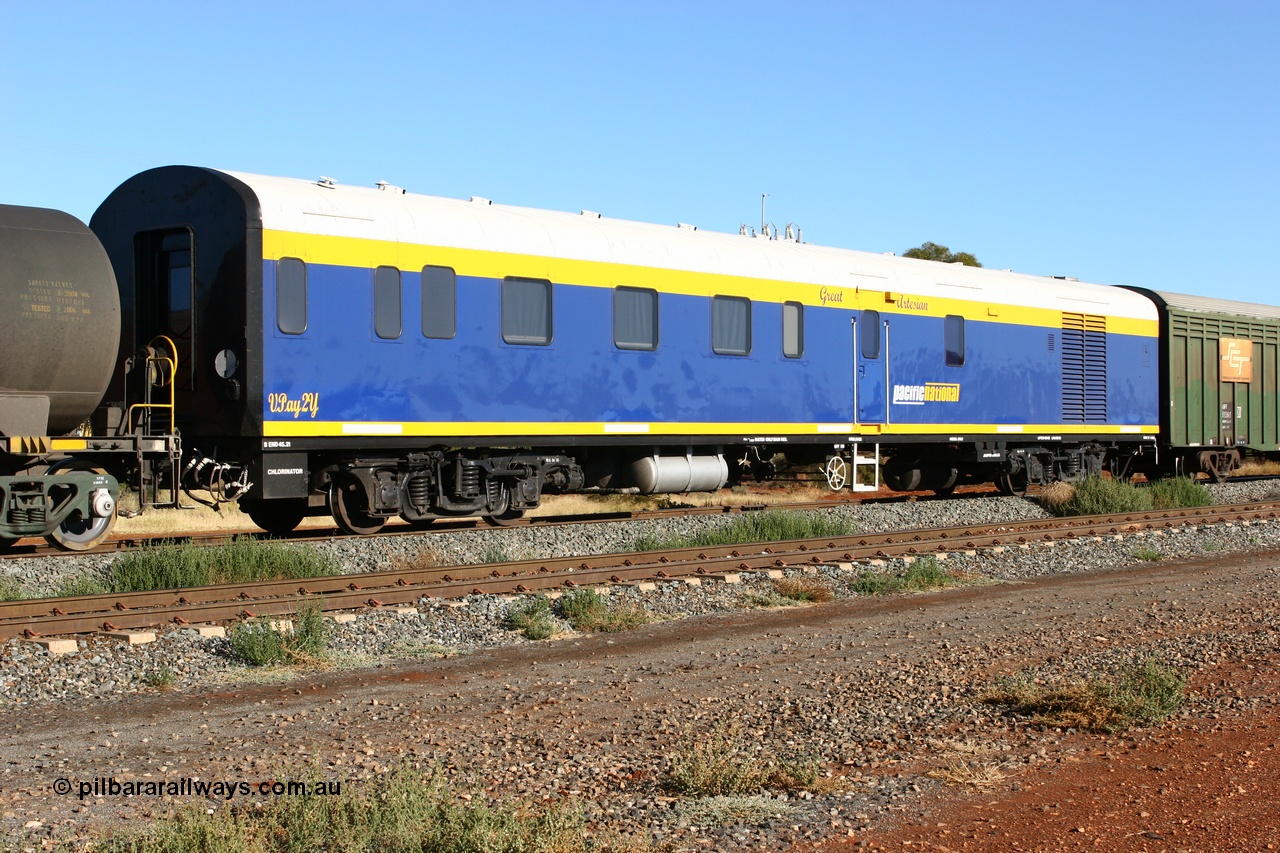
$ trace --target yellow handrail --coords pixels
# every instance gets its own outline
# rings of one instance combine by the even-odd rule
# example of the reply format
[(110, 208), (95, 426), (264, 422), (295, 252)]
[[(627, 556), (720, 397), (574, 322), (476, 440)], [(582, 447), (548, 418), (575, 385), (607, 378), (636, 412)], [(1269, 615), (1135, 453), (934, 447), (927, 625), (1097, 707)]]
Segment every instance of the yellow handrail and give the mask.
[[(131, 404), (126, 411), (125, 422), (130, 433), (137, 428), (133, 422), (133, 415), (135, 410), (167, 410), (169, 417), (169, 432), (173, 431), (175, 405), (174, 378), (177, 374), (178, 359), (175, 345), (169, 337), (161, 335), (153, 339), (148, 348), (146, 363), (148, 377), (153, 366), (158, 366), (160, 371), (154, 381), (147, 381), (146, 389), (147, 402)], [(168, 403), (156, 403), (150, 402), (152, 386), (168, 388)], [(166, 344), (170, 355), (154, 354), (160, 349), (156, 345), (160, 340)], [(139, 425), (143, 418), (139, 411)]]

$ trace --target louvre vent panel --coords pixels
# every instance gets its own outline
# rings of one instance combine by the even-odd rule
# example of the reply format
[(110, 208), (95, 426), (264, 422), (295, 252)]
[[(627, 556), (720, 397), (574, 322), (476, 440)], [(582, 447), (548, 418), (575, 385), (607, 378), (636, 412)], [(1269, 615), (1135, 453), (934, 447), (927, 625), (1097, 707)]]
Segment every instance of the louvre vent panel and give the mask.
[(1062, 316), (1062, 329), (1059, 343), (1062, 373), (1062, 418), (1065, 423), (1105, 423), (1107, 419), (1107, 341), (1105, 316), (1064, 312)]

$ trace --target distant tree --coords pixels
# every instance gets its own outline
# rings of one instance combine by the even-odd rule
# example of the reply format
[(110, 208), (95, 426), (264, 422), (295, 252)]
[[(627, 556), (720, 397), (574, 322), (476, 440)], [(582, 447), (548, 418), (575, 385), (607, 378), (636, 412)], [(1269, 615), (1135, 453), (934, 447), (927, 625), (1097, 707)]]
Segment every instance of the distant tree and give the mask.
[(907, 250), (903, 253), (904, 257), (929, 260), (945, 263), (960, 263), (968, 266), (981, 267), (982, 265), (973, 254), (966, 252), (952, 252), (948, 247), (930, 242), (925, 242), (921, 246)]

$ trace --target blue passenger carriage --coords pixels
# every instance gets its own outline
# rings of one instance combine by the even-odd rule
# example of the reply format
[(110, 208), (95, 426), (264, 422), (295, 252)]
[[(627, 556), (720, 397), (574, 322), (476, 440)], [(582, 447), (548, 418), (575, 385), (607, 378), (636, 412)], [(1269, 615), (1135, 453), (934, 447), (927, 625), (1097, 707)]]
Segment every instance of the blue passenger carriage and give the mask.
[(133, 177), (106, 200), (91, 222), (116, 266), (125, 318), (121, 363), (160, 338), (176, 350), (174, 421), (187, 444), (239, 476), (243, 506), (267, 530), (289, 530), (303, 515), (328, 509), (348, 531), (371, 532), (396, 515), (413, 522), (476, 513), (500, 522), (538, 504), (542, 492), (604, 487), (654, 492), (717, 489), (781, 451), (796, 461), (827, 461), (836, 480), (844, 463), (878, 451), (893, 488), (948, 490), (959, 482), (995, 482), (1011, 493), (1054, 479), (1076, 479), (1152, 447), (1157, 429), (1156, 312), (1148, 299), (1121, 289), (813, 246), (791, 240), (617, 221), (590, 212), (560, 213), (410, 194), (389, 185), (368, 188), (169, 166)]

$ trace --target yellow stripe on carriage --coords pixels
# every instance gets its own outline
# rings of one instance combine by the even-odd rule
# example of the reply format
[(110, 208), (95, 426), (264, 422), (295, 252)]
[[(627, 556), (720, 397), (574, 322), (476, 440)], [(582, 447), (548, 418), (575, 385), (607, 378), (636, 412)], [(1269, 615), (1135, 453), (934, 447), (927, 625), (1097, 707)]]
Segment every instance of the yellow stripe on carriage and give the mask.
[[(428, 265), (452, 267), (458, 275), (499, 280), (510, 276), (544, 279), (564, 285), (610, 288), (622, 285), (651, 288), (659, 292), (693, 296), (736, 295), (762, 302), (796, 301), (811, 306), (852, 310), (872, 309), (892, 314), (935, 317), (958, 315), (977, 321), (1061, 329), (1062, 310), (934, 296), (920, 297), (896, 290), (888, 281), (871, 287), (852, 281), (847, 285), (800, 282), (585, 260), (271, 230), (263, 230), (263, 257), (269, 261), (291, 256), (309, 263), (372, 269), (385, 264), (413, 273)], [(1107, 332), (1156, 338), (1159, 321), (1107, 315)]]
[(264, 437), (331, 437), (344, 436), (453, 437), (461, 436), (532, 437), (644, 435), (651, 436), (731, 436), (732, 440), (748, 443), (758, 439), (791, 436), (821, 436), (837, 441), (842, 436), (865, 435), (883, 440), (894, 435), (937, 435), (962, 436), (968, 439), (984, 436), (996, 436), (1016, 440), (1052, 440), (1063, 435), (1156, 435), (1158, 425), (1035, 424), (1031, 425), (980, 424), (840, 424), (814, 423), (744, 423), (532, 422), (354, 422), (291, 420), (265, 421), (262, 428)]

